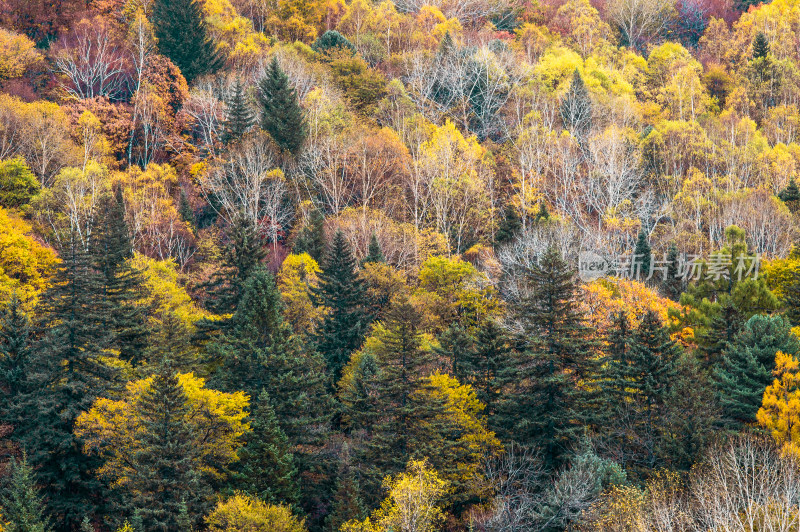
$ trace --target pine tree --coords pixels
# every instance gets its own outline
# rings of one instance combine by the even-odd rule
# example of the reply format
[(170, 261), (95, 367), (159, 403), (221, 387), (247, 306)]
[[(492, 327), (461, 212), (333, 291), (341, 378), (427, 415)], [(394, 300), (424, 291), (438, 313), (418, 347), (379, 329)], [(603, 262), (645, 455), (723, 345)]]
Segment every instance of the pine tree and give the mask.
[(790, 282), (784, 291), (782, 301), (786, 318), (791, 322), (793, 326), (800, 326), (800, 268), (794, 268), (790, 274)]
[(504, 384), (501, 379), (502, 368), (506, 367), (513, 358), (511, 341), (504, 329), (495, 320), (487, 320), (478, 330), (475, 340), (474, 348), (469, 352), (463, 364), (465, 378), (464, 382), (472, 385), (475, 390), (479, 400), (486, 406), (485, 413), (491, 421), (496, 413), (502, 390)]
[(145, 530), (159, 530), (166, 531), (181, 530), (180, 515), (188, 509), (190, 513), (198, 518), (206, 513), (210, 502), (210, 488), (202, 479), (201, 472), (194, 467), (196, 451), (192, 443), (195, 439), (185, 421), (188, 410), (186, 395), (170, 362), (166, 361), (160, 369), (136, 406), (137, 414), (142, 420), (144, 429), (140, 437), (141, 449), (134, 454), (132, 472), (125, 487), (128, 496), (125, 501), (142, 522)]
[(421, 389), (420, 379), (426, 375), (426, 368), (430, 367), (432, 360), (431, 354), (422, 348), (421, 318), (416, 310), (405, 298), (396, 302), (387, 314), (383, 330), (378, 336), (376, 354), (379, 371), (375, 380), (376, 406), (379, 410), (366, 445), (366, 454), (362, 462), (367, 468), (367, 493), (375, 494), (384, 476), (402, 471), (413, 454), (426, 455), (426, 446), (431, 442), (422, 442), (415, 438), (417, 423), (433, 405), (425, 405), (412, 399), (414, 392)]
[(223, 143), (228, 144), (241, 138), (250, 128), (254, 122), (254, 117), (247, 100), (243, 85), (240, 78), (237, 78), (230, 96), (226, 103), (227, 107), (226, 116), (223, 126), (223, 132), (222, 139)]
[(287, 76), (280, 67), (277, 57), (273, 57), (265, 76), (258, 83), (257, 101), (260, 107), (260, 128), (269, 133), (277, 145), (293, 154), (297, 154), (302, 146), (307, 135), (307, 126), (303, 111), (299, 104), (297, 95)]
[(470, 355), (474, 348), (475, 341), (472, 337), (461, 324), (456, 321), (449, 327), (439, 335), (439, 346), (435, 347), (435, 352), (440, 359), (448, 361), (448, 371), (454, 376), (462, 382), (466, 382), (467, 375), (465, 366)]
[(548, 468), (559, 466), (578, 436), (582, 422), (588, 423), (593, 413), (589, 406), (592, 400), (584, 390), (579, 389), (576, 383), (594, 377), (596, 372), (594, 357), (597, 347), (592, 338), (593, 332), (585, 323), (577, 308), (575, 274), (554, 246), (550, 246), (526, 275), (527, 293), (515, 306), (513, 316), (522, 329), (520, 344), (525, 350), (516, 356), (516, 360), (503, 370), (503, 380), (514, 383), (512, 392), (505, 396), (498, 421), (501, 432), (521, 443), (541, 448), (544, 462)]
[(362, 259), (361, 264), (362, 265), (369, 263), (385, 263), (386, 261), (382, 251), (379, 243), (375, 234), (373, 233), (371, 237), (368, 249), (367, 255)]
[(151, 333), (150, 344), (146, 352), (146, 358), (147, 362), (142, 373), (144, 377), (156, 372), (166, 360), (171, 361), (173, 368), (180, 372), (190, 372), (196, 370), (198, 363), (196, 350), (192, 343), (192, 333), (185, 322), (171, 309), (164, 309), (155, 319), (156, 325)]
[(324, 229), (324, 216), (319, 209), (313, 209), (310, 215), (309, 225), (303, 227), (294, 244), (293, 253), (308, 253), (317, 263), (321, 263), (325, 254), (326, 243)]
[(82, 453), (82, 443), (73, 435), (72, 429), (78, 416), (89, 409), (94, 400), (105, 393), (116, 380), (116, 372), (104, 362), (105, 350), (112, 345), (113, 336), (107, 327), (107, 307), (101, 293), (105, 277), (93, 267), (90, 256), (74, 236), (61, 251), (62, 265), (56, 274), (53, 285), (41, 298), (35, 328), (40, 339), (32, 346), (31, 365), (33, 369), (28, 376), (29, 387), (15, 401), (18, 423), (14, 435), (19, 444), (29, 452), (29, 458), (45, 491), (49, 511), (59, 529), (77, 528), (85, 516), (94, 514), (105, 501), (103, 485), (94, 473), (101, 464), (98, 458)]
[(251, 432), (246, 435), (245, 444), (239, 452), (240, 460), (234, 465), (235, 485), (239, 490), (272, 504), (297, 505), (299, 498), (298, 487), (296, 481), (297, 470), (287, 437), (280, 427), (268, 394), (263, 390), (257, 400), (250, 403), (252, 411), (250, 418)]
[(327, 30), (311, 45), (312, 49), (318, 53), (325, 54), (338, 49), (349, 51), (352, 55), (356, 53), (355, 46), (339, 32), (334, 30)]
[(602, 402), (605, 414), (602, 424), (606, 429), (612, 426), (609, 421), (620, 418), (620, 409), (625, 407), (626, 392), (627, 386), (633, 377), (633, 370), (630, 349), (632, 332), (627, 315), (623, 310), (613, 315), (611, 325), (606, 340), (607, 345), (604, 360), (603, 378), (601, 382)]
[(51, 528), (48, 520), (44, 513), (44, 503), (36, 485), (35, 473), (28, 463), (26, 455), (24, 453), (21, 461), (16, 461), (13, 457), (9, 465), (10, 475), (6, 480), (0, 492), (0, 519), (7, 522), (4, 532), (48, 532)]
[(560, 113), (564, 127), (568, 131), (580, 142), (584, 142), (587, 138), (592, 126), (592, 105), (589, 93), (578, 70), (576, 68), (569, 89), (565, 95), (561, 100)]
[(118, 187), (113, 196), (107, 196), (101, 200), (95, 232), (92, 242), (92, 259), (94, 266), (101, 274), (101, 292), (106, 308), (106, 327), (113, 336), (111, 340), (113, 346), (117, 348), (121, 359), (136, 365), (142, 362), (147, 343), (148, 331), (143, 307), (137, 303), (141, 296), (143, 279), (141, 272), (132, 267), (130, 261), (133, 257), (133, 246), (125, 217), (125, 209), (121, 186)]
[(755, 37), (753, 41), (753, 59), (760, 59), (767, 58), (770, 52), (770, 46), (768, 40), (766, 36), (763, 32), (758, 32)]
[(317, 331), (316, 343), (318, 351), (326, 361), (333, 382), (338, 382), (343, 367), (349, 360), (351, 353), (361, 346), (372, 319), (365, 304), (365, 288), (360, 278), (356, 275), (354, 258), (350, 247), (340, 230), (334, 238), (322, 268), (319, 286), (313, 289), (313, 294), (317, 304), (328, 309)]
[(189, 83), (200, 76), (214, 72), (220, 68), (224, 61), (210, 35), (204, 17), (201, 4), (196, 0), (154, 0), (151, 19), (158, 43), (159, 51), (175, 64)]
[(189, 223), (192, 229), (192, 231), (196, 233), (197, 223), (193, 208), (185, 191), (182, 187), (180, 191), (179, 206), (178, 211), (183, 221)]
[(683, 290), (683, 283), (679, 276), (679, 253), (675, 243), (671, 242), (666, 256), (667, 270), (665, 277), (661, 280), (661, 291), (664, 296), (674, 301), (678, 301)]
[(733, 303), (730, 297), (723, 297), (721, 301), (721, 309), (712, 317), (708, 326), (700, 335), (697, 352), (701, 358), (700, 363), (702, 370), (711, 371), (719, 364), (724, 353), (743, 324), (743, 316)]
[(755, 423), (756, 413), (761, 405), (764, 390), (772, 381), (772, 373), (776, 352), (781, 351), (788, 354), (797, 354), (800, 350), (800, 343), (791, 331), (789, 322), (779, 316), (754, 315), (747, 321), (726, 350), (719, 365), (714, 372), (713, 378), (722, 410), (723, 424), (734, 431), (745, 425)]
[(495, 244), (504, 244), (512, 241), (522, 226), (522, 221), (515, 206), (510, 204), (505, 207), (503, 217), (500, 222), (499, 226), (495, 235)]
[(326, 520), (327, 529), (333, 532), (339, 531), (344, 523), (350, 520), (362, 520), (366, 514), (360, 493), (361, 489), (356, 470), (350, 462), (349, 448), (345, 442), (343, 447), (337, 475), (336, 488), (334, 493), (332, 510)]
[(651, 248), (649, 243), (647, 234), (643, 228), (639, 233), (634, 251), (634, 255), (639, 265), (638, 277), (637, 280), (646, 280), (650, 274), (651, 262), (652, 264)]
[(15, 424), (12, 415), (12, 405), (22, 393), (28, 390), (28, 374), (31, 370), (30, 363), (30, 342), (31, 330), (29, 318), (23, 313), (19, 299), (14, 294), (4, 310), (0, 319), (0, 423)]

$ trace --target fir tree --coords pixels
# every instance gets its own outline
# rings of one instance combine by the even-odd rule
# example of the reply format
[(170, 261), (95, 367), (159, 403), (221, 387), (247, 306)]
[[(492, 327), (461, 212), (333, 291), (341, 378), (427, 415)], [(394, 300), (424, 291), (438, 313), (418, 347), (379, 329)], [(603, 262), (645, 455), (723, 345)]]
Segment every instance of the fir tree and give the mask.
[(31, 365), (34, 369), (28, 376), (29, 388), (14, 401), (19, 422), (14, 433), (17, 440), (29, 453), (29, 458), (45, 490), (49, 511), (59, 529), (77, 528), (85, 516), (95, 514), (104, 501), (104, 488), (94, 472), (101, 464), (98, 458), (82, 453), (82, 443), (73, 435), (72, 429), (78, 416), (89, 409), (96, 398), (106, 392), (115, 380), (115, 371), (104, 362), (105, 350), (112, 345), (113, 336), (107, 327), (107, 307), (102, 296), (104, 276), (94, 268), (89, 255), (73, 237), (61, 253), (62, 265), (57, 273), (52, 287), (42, 296), (35, 327), (40, 338), (32, 347)]
[(783, 294), (782, 303), (785, 310), (785, 317), (791, 322), (793, 326), (800, 326), (800, 268), (794, 268), (790, 274), (790, 281)]
[(575, 297), (577, 288), (574, 273), (554, 247), (550, 246), (526, 275), (527, 294), (515, 307), (513, 316), (522, 329), (520, 344), (528, 349), (518, 354), (515, 361), (503, 370), (503, 380), (514, 383), (512, 392), (505, 397), (498, 420), (501, 432), (527, 445), (535, 445), (542, 450), (544, 462), (548, 468), (559, 466), (578, 436), (582, 422), (589, 422), (591, 409), (582, 407), (591, 404), (591, 399), (574, 385), (576, 381), (591, 378), (595, 375), (594, 355), (596, 348), (591, 329), (587, 326), (578, 310)]
[(438, 336), (439, 345), (434, 349), (439, 358), (448, 361), (448, 366), (447, 370), (461, 382), (466, 382), (467, 372), (466, 365), (471, 353), (474, 349), (474, 340), (459, 322), (455, 322)]
[(361, 264), (362, 265), (369, 263), (385, 263), (386, 261), (382, 251), (379, 243), (375, 234), (373, 233), (371, 237), (368, 249), (367, 255), (362, 259)]
[(184, 189), (180, 189), (179, 207), (178, 211), (183, 221), (189, 223), (193, 232), (196, 232), (197, 222), (195, 215), (194, 210)]
[(666, 256), (667, 268), (666, 274), (661, 281), (661, 291), (664, 296), (674, 301), (678, 301), (683, 290), (683, 283), (679, 276), (679, 255), (677, 247), (675, 243), (671, 242)]
[(260, 108), (260, 128), (269, 133), (278, 146), (294, 154), (298, 153), (304, 142), (307, 135), (307, 127), (303, 111), (299, 104), (295, 90), (291, 86), (288, 78), (279, 65), (277, 57), (273, 57), (265, 76), (258, 83), (257, 101)]
[(356, 275), (354, 258), (350, 247), (340, 230), (334, 238), (322, 268), (319, 286), (312, 290), (317, 304), (329, 309), (318, 328), (316, 342), (317, 348), (327, 364), (334, 383), (339, 381), (342, 368), (349, 360), (350, 354), (361, 346), (372, 319), (365, 304), (365, 288), (360, 278)]
[(339, 531), (344, 523), (351, 520), (360, 520), (364, 518), (366, 513), (360, 494), (361, 489), (356, 469), (350, 464), (349, 448), (345, 442), (342, 451), (343, 456), (340, 460), (333, 500), (333, 508), (326, 520), (327, 529), (331, 531)]
[(209, 34), (201, 4), (196, 0), (155, 0), (152, 9), (152, 21), (160, 52), (171, 60), (179, 69), (189, 83), (200, 76), (214, 72), (222, 66), (223, 60)]
[(768, 40), (766, 36), (763, 32), (758, 32), (755, 37), (753, 41), (753, 59), (766, 59), (770, 52), (770, 46)]
[(308, 253), (317, 263), (321, 263), (325, 254), (326, 243), (324, 231), (324, 217), (322, 213), (319, 209), (313, 209), (310, 215), (309, 224), (301, 229), (300, 233), (295, 241), (293, 249), (293, 253)]
[(106, 327), (113, 336), (112, 343), (119, 351), (120, 358), (135, 365), (141, 363), (147, 343), (146, 317), (142, 306), (137, 303), (142, 293), (142, 273), (131, 266), (130, 261), (133, 257), (133, 246), (125, 217), (125, 210), (121, 187), (118, 187), (113, 195), (102, 198), (92, 246), (94, 267), (101, 273), (101, 292), (106, 308)]
[(611, 325), (606, 340), (607, 347), (604, 362), (603, 380), (601, 380), (602, 402), (605, 414), (602, 424), (605, 430), (613, 426), (608, 422), (620, 418), (620, 408), (625, 408), (626, 391), (627, 385), (633, 377), (634, 368), (632, 366), (630, 347), (632, 332), (627, 315), (623, 310), (613, 316)]
[(240, 78), (237, 78), (230, 96), (226, 103), (227, 107), (226, 116), (223, 126), (223, 132), (222, 139), (223, 143), (228, 144), (241, 138), (250, 128), (254, 122), (254, 118), (246, 97), (243, 85)]
[(192, 343), (192, 333), (184, 321), (171, 309), (164, 309), (160, 314), (154, 317), (155, 327), (151, 333), (150, 344), (146, 352), (147, 363), (143, 372), (143, 376), (147, 376), (156, 372), (166, 360), (171, 361), (173, 368), (180, 372), (190, 372), (196, 370), (197, 362), (196, 351)]
[(3, 311), (0, 323), (0, 422), (5, 422), (13, 425), (12, 412), (12, 403), (24, 392), (28, 389), (28, 374), (31, 370), (30, 363), (30, 340), (31, 330), (29, 318), (23, 313), (19, 299), (14, 294)]
[(639, 233), (634, 251), (634, 256), (639, 264), (638, 279), (636, 280), (646, 280), (650, 274), (650, 270), (652, 261), (651, 253), (651, 249), (646, 232), (643, 228)]
[(9, 465), (10, 475), (5, 481), (0, 492), (0, 518), (7, 523), (3, 531), (8, 532), (48, 532), (51, 528), (48, 520), (44, 513), (44, 504), (37, 488), (34, 471), (28, 463), (26, 455), (24, 453), (21, 461), (16, 461), (13, 457)]
[(325, 54), (338, 49), (348, 51), (352, 55), (356, 53), (355, 46), (339, 32), (334, 30), (327, 30), (312, 44), (311, 48), (318, 53)]
[(710, 371), (718, 365), (724, 353), (743, 324), (743, 317), (729, 296), (721, 299), (721, 309), (713, 315), (708, 326), (700, 335), (697, 352), (700, 357), (700, 365), (703, 370)]
[(185, 421), (188, 408), (187, 399), (170, 362), (166, 360), (136, 406), (137, 414), (143, 421), (144, 429), (140, 437), (141, 449), (134, 454), (132, 472), (126, 483), (126, 502), (141, 521), (145, 530), (160, 530), (164, 531), (181, 530), (181, 513), (187, 510), (198, 519), (207, 512), (210, 501), (210, 488), (202, 479), (202, 473), (195, 468), (196, 450), (193, 446), (194, 437)]
[(565, 95), (561, 100), (560, 113), (564, 127), (567, 130), (580, 142), (584, 142), (587, 138), (592, 126), (592, 105), (589, 93), (578, 70), (576, 68), (569, 89)]
[(474, 348), (468, 354), (462, 365), (465, 376), (464, 382), (471, 384), (475, 390), (479, 400), (486, 406), (485, 413), (491, 421), (496, 413), (503, 385), (500, 376), (502, 368), (506, 367), (513, 358), (511, 342), (507, 334), (499, 324), (493, 320), (487, 320), (476, 334)]
[(512, 241), (522, 226), (522, 221), (516, 209), (517, 208), (510, 204), (505, 207), (503, 217), (495, 234), (495, 244), (504, 244)]
[(738, 430), (743, 426), (755, 422), (756, 413), (761, 405), (764, 390), (772, 381), (775, 355), (779, 351), (789, 354), (797, 354), (800, 350), (800, 343), (791, 331), (789, 322), (779, 316), (754, 315), (747, 321), (726, 350), (719, 365), (714, 372), (714, 379), (720, 404), (723, 423), (732, 430)]
[(298, 487), (296, 483), (297, 470), (287, 437), (281, 429), (267, 393), (263, 390), (256, 401), (251, 402), (250, 431), (245, 438), (245, 444), (239, 452), (240, 459), (234, 466), (235, 484), (242, 491), (267, 502), (274, 504), (297, 505), (299, 498)]

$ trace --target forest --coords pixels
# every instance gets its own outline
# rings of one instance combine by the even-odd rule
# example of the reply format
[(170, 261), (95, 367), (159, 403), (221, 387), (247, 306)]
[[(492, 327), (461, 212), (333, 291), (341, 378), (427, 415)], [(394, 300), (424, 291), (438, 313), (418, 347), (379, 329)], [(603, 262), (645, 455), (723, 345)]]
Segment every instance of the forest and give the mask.
[(0, 0), (0, 532), (674, 532), (800, 532), (800, 44), (800, 0), (301, 0)]

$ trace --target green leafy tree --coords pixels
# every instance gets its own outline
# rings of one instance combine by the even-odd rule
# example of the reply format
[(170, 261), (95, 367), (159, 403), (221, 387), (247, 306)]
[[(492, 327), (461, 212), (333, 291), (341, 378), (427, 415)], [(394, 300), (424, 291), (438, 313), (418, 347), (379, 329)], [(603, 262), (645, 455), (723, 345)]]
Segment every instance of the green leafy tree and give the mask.
[(40, 187), (39, 183), (35, 176), (28, 167), (24, 159), (20, 157), (0, 161), (0, 206), (7, 208), (17, 208), (29, 203), (32, 197), (39, 193)]
[(349, 359), (352, 352), (361, 346), (372, 318), (365, 304), (365, 288), (363, 282), (356, 274), (356, 263), (350, 247), (341, 231), (335, 235), (322, 267), (319, 286), (313, 289), (313, 294), (317, 304), (323, 306), (327, 311), (317, 331), (316, 343), (318, 351), (326, 361), (333, 382), (338, 382), (343, 367)]
[(790, 325), (784, 318), (777, 316), (754, 315), (747, 321), (726, 350), (719, 365), (715, 370), (713, 376), (721, 409), (722, 420), (725, 426), (733, 430), (738, 430), (745, 425), (755, 423), (757, 412), (761, 405), (764, 390), (773, 380), (772, 372), (775, 356), (778, 351), (794, 355), (800, 352), (800, 343), (795, 335), (791, 332)]
[(307, 135), (307, 126), (302, 108), (300, 106), (297, 95), (287, 76), (280, 67), (277, 57), (273, 57), (265, 75), (258, 83), (257, 100), (260, 110), (260, 127), (270, 135), (278, 146), (294, 154), (298, 153), (304, 142)]
[(44, 513), (44, 502), (36, 486), (35, 474), (28, 462), (25, 454), (19, 462), (13, 458), (9, 465), (10, 475), (5, 481), (0, 492), (0, 519), (7, 522), (4, 531), (9, 532), (47, 532), (51, 530), (49, 520)]
[(175, 64), (189, 83), (203, 75), (215, 72), (221, 67), (224, 61), (211, 37), (203, 15), (202, 6), (197, 0), (154, 0), (151, 20), (153, 24), (159, 51)]
[(248, 103), (243, 84), (240, 78), (237, 78), (230, 96), (226, 103), (227, 107), (225, 120), (223, 124), (223, 132), (222, 139), (223, 143), (228, 144), (241, 138), (252, 126), (254, 122), (253, 114)]

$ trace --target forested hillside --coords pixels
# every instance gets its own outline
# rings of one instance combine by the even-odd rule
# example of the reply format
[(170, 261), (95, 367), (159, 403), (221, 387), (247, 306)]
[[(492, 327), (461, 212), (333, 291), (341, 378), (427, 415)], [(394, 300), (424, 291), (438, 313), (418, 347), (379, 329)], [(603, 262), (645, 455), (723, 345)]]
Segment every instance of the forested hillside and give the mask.
[(800, 0), (427, 0), (0, 0), (0, 532), (77, 532), (790, 531), (800, 531), (800, 70)]

